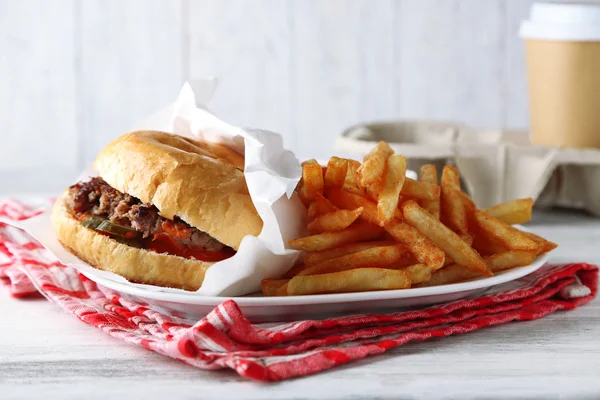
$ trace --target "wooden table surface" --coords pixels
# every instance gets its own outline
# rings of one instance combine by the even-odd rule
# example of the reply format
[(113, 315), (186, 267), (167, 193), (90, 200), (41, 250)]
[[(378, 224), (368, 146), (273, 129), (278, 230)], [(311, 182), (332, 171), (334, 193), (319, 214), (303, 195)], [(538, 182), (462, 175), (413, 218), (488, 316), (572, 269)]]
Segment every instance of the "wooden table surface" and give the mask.
[[(465, 335), (406, 345), (383, 354), (316, 375), (275, 384), (266, 384), (249, 381), (228, 370), (214, 372), (202, 371), (151, 352), (125, 344), (83, 323), (44, 300), (19, 300), (11, 298), (5, 290), (0, 289), (0, 398), (87, 399), (119, 398), (123, 399), (186, 398), (243, 399), (303, 399), (316, 398), (339, 399), (453, 398), (462, 399), (480, 398), (600, 399), (600, 303), (598, 299), (574, 311), (556, 313), (537, 321), (516, 323), (490, 328)], [(529, 227), (561, 245), (552, 257), (555, 262), (580, 261), (599, 263), (600, 221), (581, 214), (554, 212), (550, 214), (537, 214)]]

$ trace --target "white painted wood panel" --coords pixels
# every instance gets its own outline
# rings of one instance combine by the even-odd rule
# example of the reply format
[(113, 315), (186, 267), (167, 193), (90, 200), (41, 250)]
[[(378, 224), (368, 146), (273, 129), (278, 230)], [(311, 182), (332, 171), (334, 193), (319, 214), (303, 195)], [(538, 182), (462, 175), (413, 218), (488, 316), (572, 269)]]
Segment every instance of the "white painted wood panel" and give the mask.
[(428, 118), (463, 121), (480, 128), (526, 128), (528, 124), (528, 105), (522, 41), (516, 33), (533, 0), (516, 1), (500, 0), (177, 0), (55, 0), (0, 0), (0, 192), (59, 189), (98, 153), (108, 141), (131, 128), (136, 121), (173, 99), (185, 79), (217, 74), (221, 82), (210, 107), (223, 118), (235, 124), (270, 129), (284, 134), (285, 144), (302, 157), (323, 157), (331, 155), (335, 135), (356, 122), (405, 118)]
[(294, 60), (295, 70), (294, 117), (297, 139), (296, 149), (300, 155), (323, 158), (331, 154), (334, 138), (345, 128), (364, 119), (385, 118), (390, 116), (393, 103), (392, 87), (389, 83), (393, 69), (392, 41), (393, 29), (392, 7), (390, 1), (378, 1), (376, 7), (368, 0), (311, 1), (294, 1)]
[(26, 0), (22, 1), (0, 0), (0, 171), (13, 170), (23, 168), (64, 168), (75, 167), (77, 162), (78, 138), (76, 124), (76, 56), (74, 16), (74, 0), (59, 0), (52, 2), (41, 0)]
[(243, 126), (266, 129), (281, 133), (284, 137), (285, 146), (294, 147), (294, 134), (293, 113), (291, 100), (293, 91), (291, 79), (294, 68), (291, 45), (292, 39), (291, 2), (286, 0), (190, 0), (188, 18), (190, 57), (189, 75), (193, 78), (217, 75), (219, 83), (215, 96), (209, 106), (215, 113), (230, 123)]
[(182, 24), (183, 18), (180, 1), (157, 0), (88, 0), (79, 2), (81, 35), (79, 41), (81, 70), (80, 74), (81, 96), (82, 139), (85, 145), (81, 160), (84, 164), (92, 161), (98, 151), (112, 139), (126, 132), (144, 117), (166, 105), (175, 99), (184, 80), (183, 67), (187, 62), (182, 41)]
[(506, 42), (505, 63), (505, 78), (504, 85), (505, 93), (504, 102), (505, 116), (504, 127), (511, 129), (521, 129), (529, 127), (529, 107), (528, 100), (526, 68), (525, 63), (525, 43), (518, 33), (521, 21), (527, 18), (529, 14), (529, 9), (535, 0), (523, 0), (519, 1), (506, 1), (506, 27), (505, 38)]
[(401, 1), (396, 24), (395, 42), (397, 55), (396, 68), (397, 72), (396, 89), (399, 101), (396, 105), (399, 116), (407, 118), (420, 117), (462, 121), (475, 126), (485, 128), (502, 126), (503, 118), (504, 10), (505, 2), (501, 0), (439, 0), (409, 1)]

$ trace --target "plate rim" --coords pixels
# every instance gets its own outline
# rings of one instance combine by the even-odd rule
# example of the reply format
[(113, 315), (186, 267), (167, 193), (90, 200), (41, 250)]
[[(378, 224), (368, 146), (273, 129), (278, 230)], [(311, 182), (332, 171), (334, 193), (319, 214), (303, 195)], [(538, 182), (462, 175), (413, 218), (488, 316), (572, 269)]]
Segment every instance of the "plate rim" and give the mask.
[(502, 271), (491, 277), (482, 277), (459, 283), (419, 288), (342, 293), (295, 296), (254, 297), (250, 296), (199, 296), (192, 292), (172, 293), (153, 291), (138, 287), (130, 286), (125, 283), (118, 282), (86, 272), (81, 273), (96, 283), (118, 292), (159, 301), (164, 301), (192, 305), (217, 306), (227, 300), (234, 300), (239, 306), (250, 307), (304, 305), (348, 303), (364, 301), (417, 298), (464, 292), (488, 288), (501, 284), (519, 279), (536, 271), (546, 264), (549, 258), (549, 252), (538, 257), (529, 265)]

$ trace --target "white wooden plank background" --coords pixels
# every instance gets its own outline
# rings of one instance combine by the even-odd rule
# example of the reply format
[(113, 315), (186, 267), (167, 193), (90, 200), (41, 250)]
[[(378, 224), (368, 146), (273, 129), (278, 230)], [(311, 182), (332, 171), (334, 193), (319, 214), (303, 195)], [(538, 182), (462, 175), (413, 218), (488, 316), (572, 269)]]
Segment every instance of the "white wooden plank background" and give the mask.
[(189, 29), (190, 74), (192, 78), (211, 76), (218, 76), (219, 87), (210, 106), (218, 115), (234, 124), (251, 127), (258, 127), (282, 133), (286, 146), (294, 146), (292, 119), (292, 77), (293, 69), (291, 44), (293, 32), (290, 20), (292, 4), (288, 1), (266, 0), (209, 0), (195, 1), (191, 0), (189, 6), (189, 12), (186, 18)]
[(523, 44), (517, 33), (519, 23), (527, 14), (532, 0), (519, 1), (499, 0), (220, 0), (86, 0), (0, 0), (0, 193), (20, 192), (59, 191), (110, 139), (128, 130), (137, 120), (172, 100), (185, 79), (215, 74), (222, 82), (210, 107), (220, 116), (234, 123), (282, 132), (286, 144), (302, 157), (321, 157), (331, 154), (334, 138), (346, 127), (360, 121), (385, 120), (414, 117), (459, 120), (480, 128), (526, 128), (528, 120)]
[(80, 104), (79, 111), (82, 122), (80, 127), (84, 145), (80, 160), (83, 164), (92, 161), (98, 151), (112, 139), (129, 130), (145, 116), (159, 109), (174, 99), (184, 81), (182, 65), (186, 62), (182, 45), (181, 16), (180, 2), (163, 0), (93, 0), (78, 2), (80, 27)]

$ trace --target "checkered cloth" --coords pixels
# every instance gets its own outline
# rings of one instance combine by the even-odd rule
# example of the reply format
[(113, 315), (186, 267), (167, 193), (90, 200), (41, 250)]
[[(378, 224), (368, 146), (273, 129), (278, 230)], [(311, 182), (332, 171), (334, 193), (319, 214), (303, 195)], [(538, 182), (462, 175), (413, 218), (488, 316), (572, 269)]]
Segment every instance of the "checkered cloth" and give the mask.
[[(175, 358), (202, 369), (231, 368), (244, 377), (262, 381), (277, 381), (320, 372), (351, 361), (383, 352), (410, 342), (466, 333), (487, 327), (515, 321), (533, 320), (557, 311), (574, 309), (596, 297), (598, 285), (598, 267), (584, 263), (545, 267), (522, 279), (497, 287), (495, 293), (418, 310), (379, 315), (359, 315), (323, 320), (308, 320), (282, 324), (254, 325), (249, 322), (233, 300), (225, 301), (199, 322), (189, 321), (155, 311), (148, 305), (127, 300), (118, 293), (96, 284), (73, 269), (60, 264), (38, 243), (22, 231), (0, 223), (0, 276), (14, 297), (39, 293), (82, 321), (126, 342)], [(0, 216), (17, 220), (25, 219), (39, 213), (17, 202), (0, 202)]]

